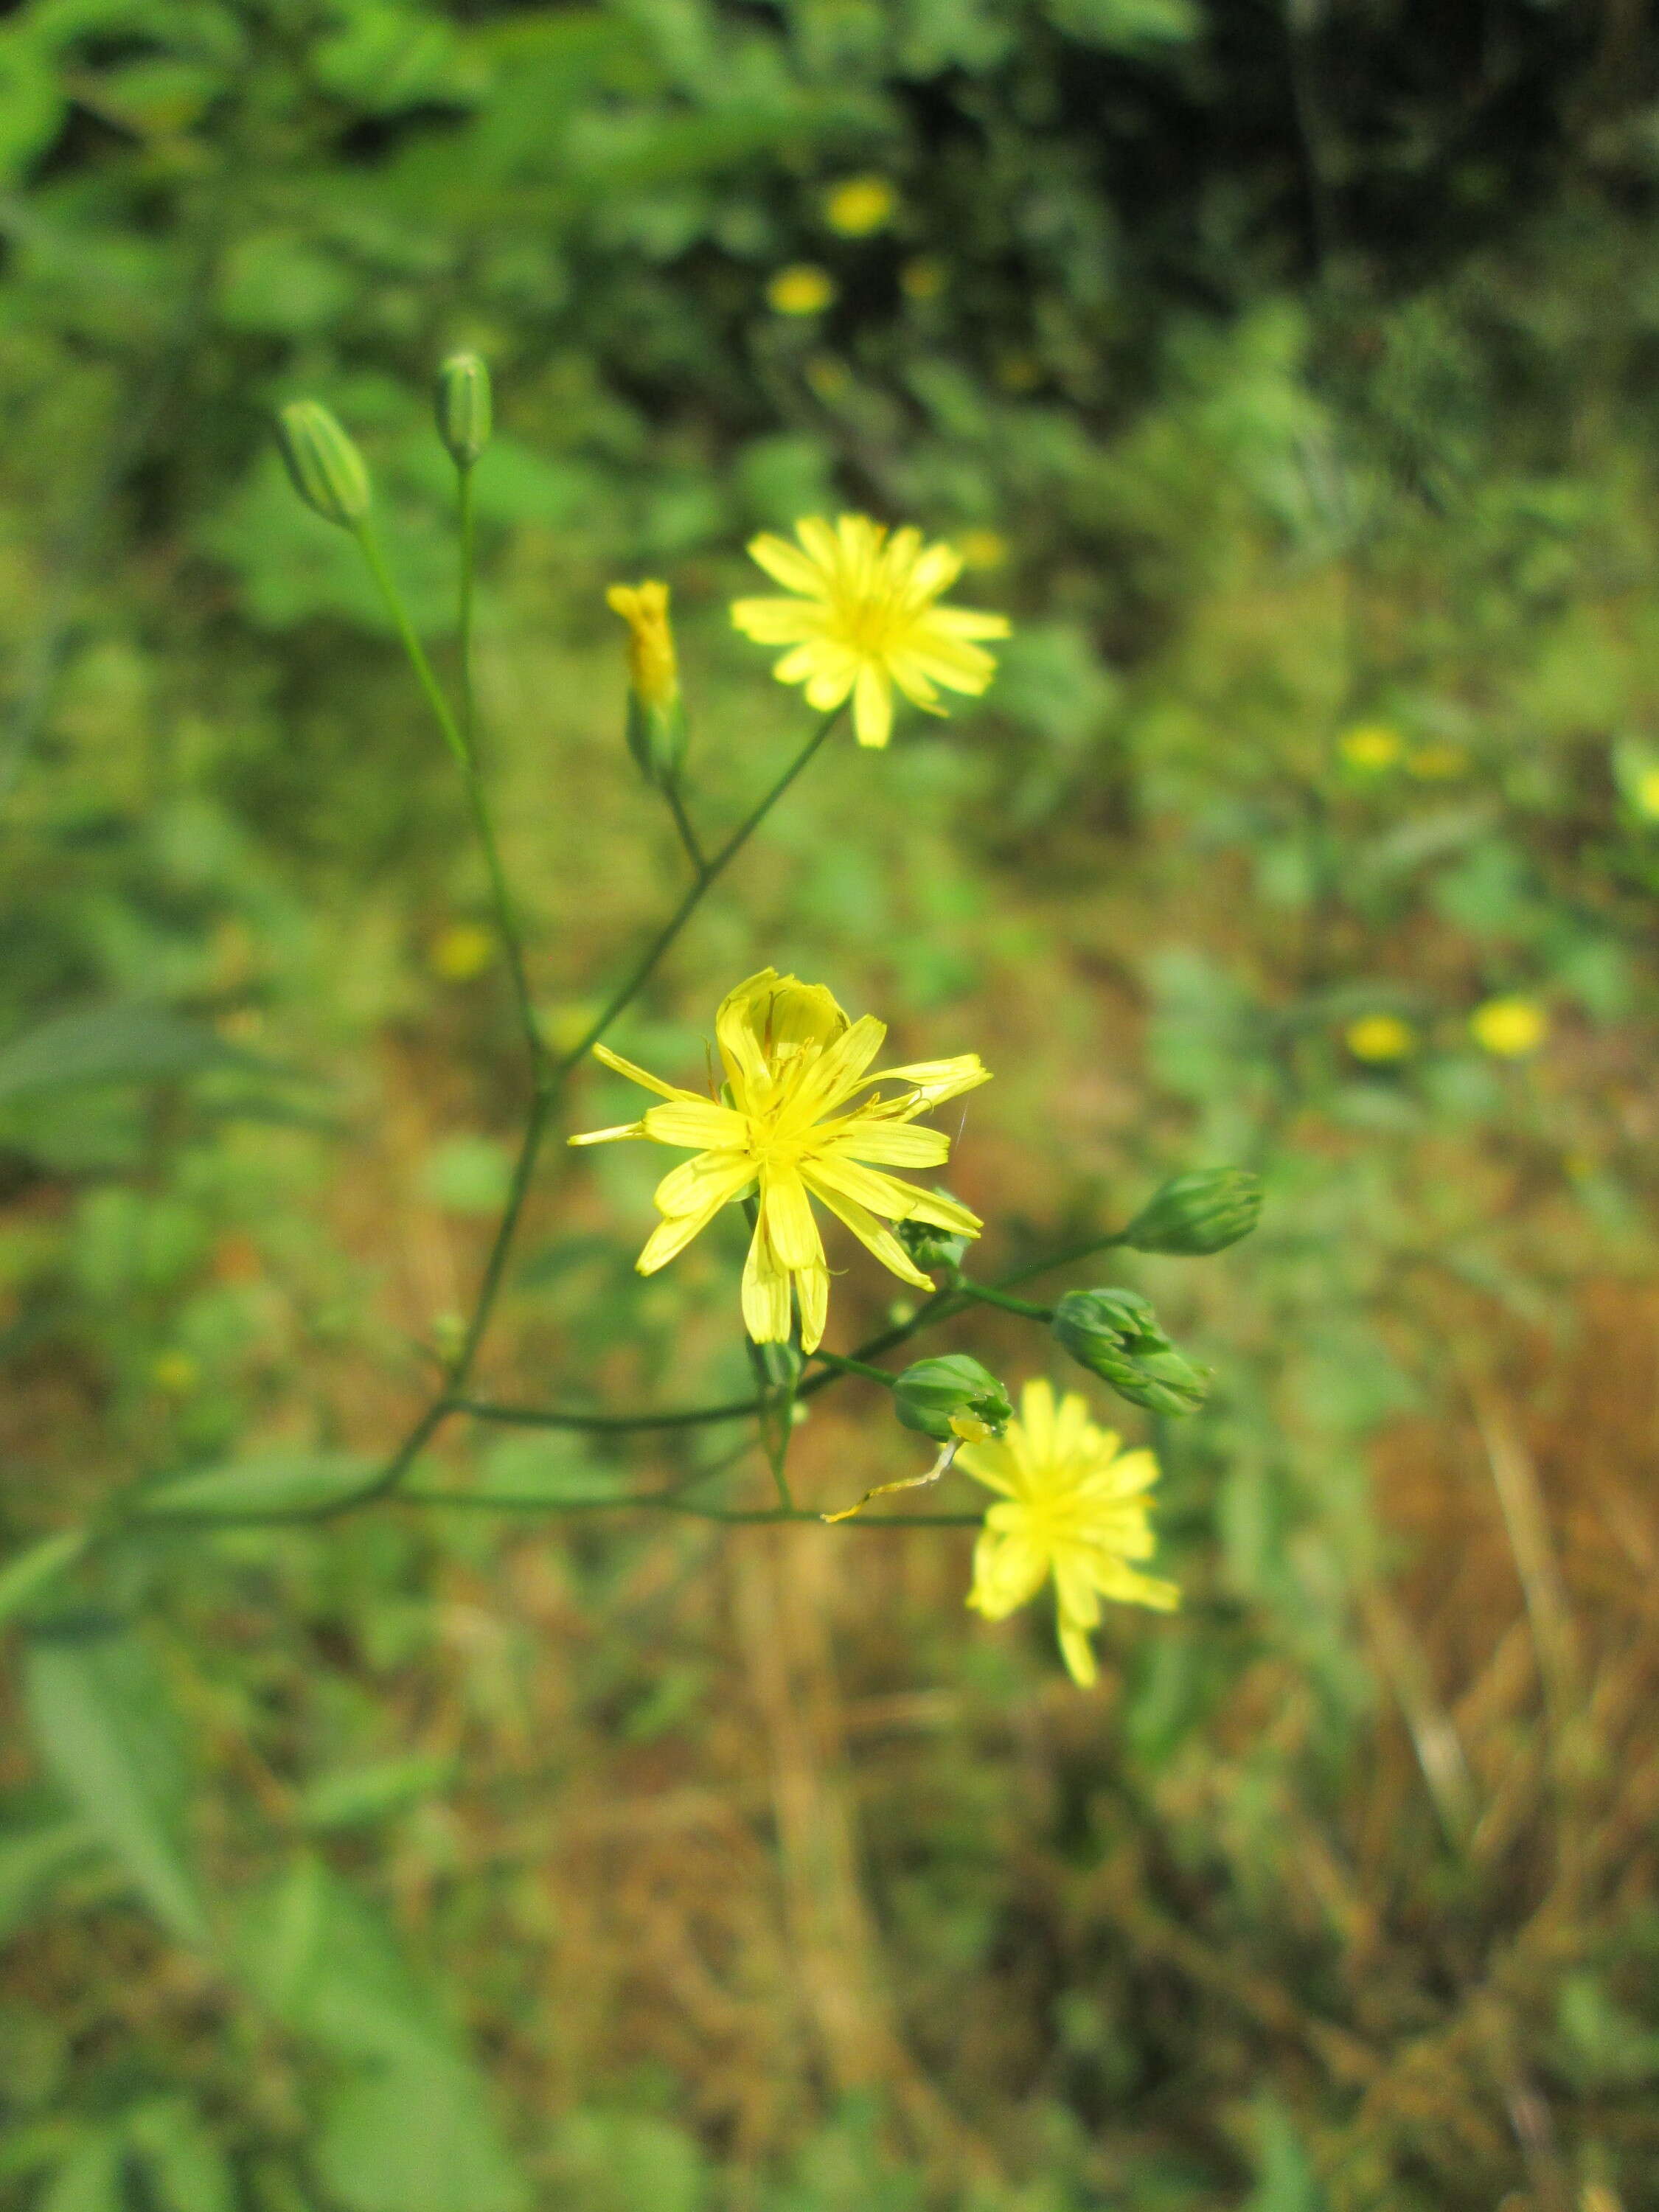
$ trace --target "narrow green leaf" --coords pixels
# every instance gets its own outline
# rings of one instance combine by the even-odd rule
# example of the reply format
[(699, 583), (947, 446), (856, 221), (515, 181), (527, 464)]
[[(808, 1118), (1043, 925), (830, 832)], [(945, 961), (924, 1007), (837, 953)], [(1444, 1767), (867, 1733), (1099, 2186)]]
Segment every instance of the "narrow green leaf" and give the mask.
[(0, 1102), (63, 1088), (122, 1081), (157, 1081), (224, 1068), (270, 1069), (270, 1061), (226, 1042), (204, 1024), (158, 1006), (131, 1004), (79, 1009), (53, 1017), (0, 1048)]
[(82, 1555), (90, 1540), (88, 1530), (76, 1528), (58, 1532), (41, 1540), (10, 1557), (0, 1568), (0, 1625), (15, 1617)]
[(370, 1484), (376, 1470), (375, 1462), (358, 1454), (274, 1454), (167, 1479), (143, 1492), (137, 1509), (143, 1517), (185, 1516), (228, 1520), (306, 1516), (344, 1503)]
[(25, 1702), (41, 1761), (162, 1922), (182, 1941), (198, 1948), (209, 1943), (208, 1921), (183, 1840), (189, 1782), (176, 1723), (167, 1692), (143, 1647), (125, 1630), (99, 1625), (38, 1635), (28, 1650), (24, 1669)]
[(143, 2163), (159, 2212), (235, 2212), (235, 2188), (228, 2162), (209, 2133), (198, 2112), (180, 2100), (167, 2099), (143, 2106), (127, 2119), (128, 2139)]
[(112, 2132), (102, 2130), (82, 2140), (57, 2170), (38, 2203), (38, 2212), (126, 2212), (126, 2200), (123, 2185), (125, 2159), (120, 2138)]

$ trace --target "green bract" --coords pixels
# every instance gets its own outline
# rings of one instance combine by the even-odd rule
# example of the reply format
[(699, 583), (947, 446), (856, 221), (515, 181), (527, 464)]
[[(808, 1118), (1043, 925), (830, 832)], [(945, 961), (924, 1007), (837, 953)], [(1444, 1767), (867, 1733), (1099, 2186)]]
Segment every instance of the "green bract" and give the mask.
[(439, 434), (458, 469), (471, 469), (489, 441), (492, 426), (492, 394), (489, 368), (478, 354), (464, 350), (450, 356), (441, 365), (436, 380), (434, 411)]
[(1161, 1328), (1149, 1303), (1136, 1293), (1117, 1288), (1068, 1292), (1057, 1304), (1051, 1324), (1054, 1335), (1069, 1354), (1128, 1401), (1156, 1412), (1182, 1415), (1197, 1411), (1208, 1394), (1207, 1375), (1181, 1354)]
[[(971, 1239), (920, 1220), (906, 1220), (896, 1224), (896, 1233), (905, 1251), (918, 1267), (929, 1272), (959, 1267)], [(934, 1194), (945, 1197), (952, 1195), (937, 1185)]]
[(1201, 1255), (1217, 1253), (1252, 1233), (1259, 1219), (1263, 1201), (1262, 1186), (1257, 1176), (1235, 1167), (1189, 1172), (1164, 1183), (1116, 1241), (1135, 1250), (1182, 1255)]
[(972, 1356), (957, 1353), (930, 1358), (913, 1364), (899, 1376), (894, 1389), (895, 1409), (901, 1424), (941, 1443), (984, 1440), (987, 1437), (1000, 1437), (1012, 1416), (1012, 1406), (1004, 1385)]
[(283, 407), (276, 421), (280, 448), (297, 493), (315, 512), (327, 520), (350, 529), (368, 514), (371, 501), (370, 478), (359, 451), (331, 410), (319, 402), (306, 399)]

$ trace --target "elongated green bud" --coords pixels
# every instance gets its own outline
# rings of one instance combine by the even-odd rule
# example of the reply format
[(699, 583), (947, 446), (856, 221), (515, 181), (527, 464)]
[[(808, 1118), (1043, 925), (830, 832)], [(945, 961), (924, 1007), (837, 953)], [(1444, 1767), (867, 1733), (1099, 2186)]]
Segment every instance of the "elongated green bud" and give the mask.
[(329, 408), (311, 399), (284, 405), (276, 421), (281, 452), (297, 493), (313, 511), (326, 520), (349, 529), (368, 514), (371, 500), (370, 479), (360, 453)]
[(678, 682), (677, 657), (669, 614), (669, 588), (660, 581), (647, 580), (635, 586), (615, 584), (606, 591), (607, 605), (628, 623), (630, 686), (625, 732), (629, 748), (644, 778), (666, 791), (677, 784), (684, 762), (687, 741), (687, 723)]
[(1250, 1234), (1259, 1220), (1263, 1201), (1262, 1184), (1254, 1174), (1234, 1167), (1190, 1172), (1166, 1182), (1120, 1236), (1116, 1242), (1140, 1251), (1182, 1255), (1204, 1255), (1218, 1252)]
[(439, 371), (435, 388), (435, 416), (438, 432), (458, 469), (466, 471), (474, 465), (489, 441), (492, 427), (492, 398), (490, 377), (486, 363), (476, 352), (462, 351), (446, 358)]
[(1068, 1292), (1056, 1305), (1051, 1326), (1053, 1334), (1070, 1355), (1131, 1403), (1168, 1415), (1195, 1413), (1208, 1395), (1208, 1375), (1181, 1355), (1158, 1322), (1146, 1299), (1124, 1289), (1101, 1289)]
[(943, 1443), (981, 1442), (1003, 1434), (1013, 1410), (1005, 1387), (981, 1363), (966, 1354), (949, 1354), (917, 1361), (900, 1375), (894, 1387), (895, 1410), (901, 1424)]

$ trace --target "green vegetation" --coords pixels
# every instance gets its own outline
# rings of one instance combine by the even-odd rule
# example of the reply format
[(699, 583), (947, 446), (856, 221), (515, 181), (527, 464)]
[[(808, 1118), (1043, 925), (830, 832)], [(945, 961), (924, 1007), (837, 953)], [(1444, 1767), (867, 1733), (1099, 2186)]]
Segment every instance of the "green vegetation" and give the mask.
[[(23, 2212), (1630, 2212), (1656, 2202), (1654, 893), (1659, 890), (1654, 89), (1629, 11), (1259, 11), (1218, 0), (30, 0), (0, 21), (0, 2201)], [(496, 388), (472, 473), (477, 742), (526, 944), (525, 990), (545, 1053), (574, 1052), (690, 878), (684, 823), (625, 742), (624, 635), (605, 591), (619, 578), (673, 586), (693, 836), (720, 850), (811, 731), (734, 630), (746, 538), (803, 514), (861, 509), (957, 541), (963, 598), (1007, 611), (995, 684), (948, 722), (902, 719), (886, 752), (828, 740), (702, 901), (614, 1036), (643, 1066), (696, 1085), (714, 1002), (769, 961), (880, 1012), (905, 1061), (977, 1050), (996, 1080), (939, 1115), (954, 1191), (987, 1219), (911, 1387), (920, 1433), (866, 1373), (802, 1392), (787, 1479), (804, 1512), (833, 1511), (925, 1466), (960, 1400), (987, 1420), (1034, 1372), (1086, 1391), (1161, 1467), (1157, 1571), (1180, 1584), (1172, 1615), (1113, 1607), (1098, 1684), (1068, 1680), (1045, 1601), (994, 1622), (964, 1610), (983, 1491), (950, 1471), (834, 1528), (639, 1513), (627, 1499), (696, 1486), (740, 1517), (776, 1494), (749, 1429), (450, 1419), (407, 1469), (406, 1495), (364, 1502), (464, 1347), (532, 1094), (489, 867), (451, 752), (353, 543), (296, 498), (270, 431), (277, 411), (314, 400), (368, 458), (395, 591), (459, 696), (455, 477), (431, 411), (442, 360), (476, 349)], [(519, 1238), (469, 1381), (481, 1402), (584, 1416), (776, 1399), (787, 1358), (757, 1378), (736, 1324), (744, 1230), (734, 1209), (659, 1276), (632, 1268), (666, 1155), (562, 1140), (636, 1109), (585, 1068), (554, 1111)], [(1262, 1177), (1261, 1224), (1209, 1257), (1168, 1202), (1098, 1261), (1010, 1294), (1046, 1255), (1096, 1247), (1172, 1176), (1235, 1164)], [(896, 1285), (849, 1243), (825, 1340), (844, 1368), (905, 1324)], [(1032, 1324), (1059, 1308), (1103, 1382)]]

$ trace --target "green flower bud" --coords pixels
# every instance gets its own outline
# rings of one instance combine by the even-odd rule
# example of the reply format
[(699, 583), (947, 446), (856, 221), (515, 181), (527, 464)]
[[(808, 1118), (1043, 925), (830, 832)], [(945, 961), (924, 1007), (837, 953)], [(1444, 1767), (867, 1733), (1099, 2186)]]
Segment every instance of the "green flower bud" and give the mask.
[(805, 1364), (804, 1358), (798, 1346), (789, 1342), (769, 1342), (754, 1346), (757, 1366), (769, 1390), (779, 1393), (793, 1391), (801, 1377)]
[(492, 427), (492, 398), (490, 376), (486, 364), (477, 353), (465, 350), (446, 358), (438, 373), (434, 398), (438, 433), (459, 470), (468, 470), (476, 463), (489, 441)]
[(901, 1424), (942, 1443), (979, 1442), (1002, 1435), (1014, 1411), (1003, 1384), (980, 1363), (966, 1354), (950, 1354), (917, 1361), (900, 1375), (894, 1388), (895, 1411)]
[(1161, 1328), (1147, 1300), (1134, 1293), (1117, 1288), (1067, 1292), (1056, 1305), (1051, 1326), (1054, 1335), (1069, 1354), (1128, 1401), (1156, 1412), (1177, 1415), (1196, 1412), (1208, 1395), (1208, 1376), (1180, 1354)]
[[(906, 1252), (917, 1267), (927, 1273), (959, 1266), (971, 1241), (968, 1237), (926, 1222), (912, 1219), (895, 1223), (895, 1233)], [(939, 1186), (934, 1187), (934, 1195), (949, 1199), (954, 1195)]]
[(1217, 1253), (1248, 1236), (1257, 1225), (1263, 1201), (1262, 1184), (1255, 1175), (1236, 1167), (1188, 1172), (1165, 1183), (1115, 1241), (1133, 1249), (1169, 1255), (1199, 1255)]
[(279, 411), (276, 424), (280, 447), (296, 492), (313, 510), (327, 520), (350, 528), (368, 514), (371, 495), (369, 477), (359, 451), (331, 410), (317, 401), (307, 400), (289, 404)]

